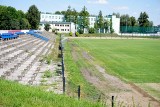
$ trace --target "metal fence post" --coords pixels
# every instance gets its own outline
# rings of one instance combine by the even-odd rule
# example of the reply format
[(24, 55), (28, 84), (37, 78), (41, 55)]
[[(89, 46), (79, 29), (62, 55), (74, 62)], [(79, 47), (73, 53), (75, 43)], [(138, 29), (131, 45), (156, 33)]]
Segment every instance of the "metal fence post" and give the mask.
[(78, 98), (80, 101), (80, 84), (78, 87)]
[(114, 107), (114, 96), (112, 96), (112, 107)]
[(65, 92), (65, 77), (63, 77), (63, 95)]

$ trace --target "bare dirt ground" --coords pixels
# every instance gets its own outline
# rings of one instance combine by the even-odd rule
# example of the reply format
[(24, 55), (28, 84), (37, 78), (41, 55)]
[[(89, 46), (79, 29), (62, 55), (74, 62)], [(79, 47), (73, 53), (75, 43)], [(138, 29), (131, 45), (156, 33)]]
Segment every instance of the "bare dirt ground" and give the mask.
[[(86, 80), (92, 84), (104, 94), (104, 97), (101, 99), (104, 101), (109, 105), (111, 104), (111, 96), (114, 96), (115, 98), (115, 103), (116, 107), (150, 107), (148, 106), (155, 107), (160, 107), (160, 102), (151, 96), (146, 92), (140, 88), (136, 85), (132, 83), (126, 83), (118, 78), (114, 76), (107, 74), (106, 70), (98, 64), (95, 64), (94, 60), (95, 59), (86, 52), (85, 51), (81, 51), (82, 57), (90, 62), (94, 67), (103, 77), (95, 76), (92, 70), (93, 69), (85, 68), (86, 67), (82, 68), (81, 67), (81, 71)], [(77, 59), (76, 54), (78, 54), (75, 49), (72, 48), (72, 52), (73, 58), (76, 62)], [(102, 78), (104, 79), (101, 79)]]

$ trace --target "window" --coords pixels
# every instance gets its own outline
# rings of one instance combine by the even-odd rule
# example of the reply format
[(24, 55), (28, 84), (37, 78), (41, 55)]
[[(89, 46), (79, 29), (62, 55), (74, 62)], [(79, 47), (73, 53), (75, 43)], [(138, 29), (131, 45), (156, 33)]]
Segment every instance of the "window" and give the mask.
[(64, 29), (61, 29), (61, 31), (64, 31)]
[(93, 21), (93, 18), (91, 18), (91, 21)]
[(60, 15), (59, 18), (60, 20)]
[(55, 26), (59, 26), (59, 24), (55, 24)]
[(54, 19), (54, 16), (52, 16), (52, 19)]
[(51, 16), (48, 17), (51, 19)]
[(69, 32), (69, 29), (68, 30)]
[(57, 19), (57, 15), (55, 18)]
[(69, 27), (69, 25), (65, 25), (65, 27)]
[(42, 15), (42, 18), (44, 18), (44, 15)]

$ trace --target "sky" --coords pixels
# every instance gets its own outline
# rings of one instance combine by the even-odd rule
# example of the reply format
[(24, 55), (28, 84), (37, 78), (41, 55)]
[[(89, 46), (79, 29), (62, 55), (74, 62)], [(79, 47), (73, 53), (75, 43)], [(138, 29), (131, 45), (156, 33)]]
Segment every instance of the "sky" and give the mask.
[(121, 14), (128, 14), (137, 18), (139, 17), (140, 12), (147, 12), (147, 13), (149, 16), (149, 20), (152, 21), (153, 21), (154, 25), (160, 25), (160, 0), (0, 0), (0, 5), (10, 6), (14, 7), (18, 10), (23, 10), (21, 11), (27, 12), (27, 11), (32, 4), (36, 5), (40, 12), (49, 12), (53, 13), (56, 11), (68, 10), (67, 9), (70, 4), (71, 8), (75, 8), (77, 11), (81, 11), (85, 5), (90, 14), (97, 15), (101, 9), (103, 15), (108, 15), (113, 13), (113, 12), (117, 13), (118, 12)]

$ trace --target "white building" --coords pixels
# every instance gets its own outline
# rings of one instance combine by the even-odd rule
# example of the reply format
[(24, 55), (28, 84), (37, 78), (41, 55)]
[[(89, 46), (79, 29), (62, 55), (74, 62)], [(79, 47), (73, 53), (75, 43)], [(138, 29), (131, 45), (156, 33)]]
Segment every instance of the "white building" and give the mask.
[(40, 22), (63, 22), (64, 20), (64, 15), (60, 15), (48, 13), (41, 13), (40, 18)]
[[(65, 20), (64, 15), (60, 15), (48, 13), (41, 13), (40, 20), (42, 26), (41, 27), (41, 29), (44, 29), (44, 24), (47, 23), (49, 23), (50, 24), (52, 29), (54, 28), (58, 30), (59, 29), (60, 29), (59, 32), (67, 33), (70, 32), (70, 30), (73, 34), (76, 31), (75, 24), (70, 22), (65, 22)], [(111, 18), (112, 20), (112, 27), (114, 31), (114, 32), (118, 34), (120, 31), (120, 18), (116, 18), (116, 16), (109, 15), (104, 17), (103, 17), (106, 22), (107, 20), (110, 24)], [(90, 29), (92, 26), (93, 28), (95, 23), (98, 19), (98, 16), (90, 16), (89, 18), (88, 16), (89, 21), (89, 25)], [(64, 28), (64, 32), (61, 28), (66, 27), (66, 24), (69, 24), (70, 27), (68, 28), (70, 28), (68, 32), (68, 29), (66, 28)], [(58, 25), (60, 26), (55, 26)], [(104, 30), (103, 32), (105, 32)], [(110, 32), (109, 30), (108, 32)]]
[(97, 19), (97, 16), (91, 16), (87, 19), (89, 19), (89, 27), (92, 28), (90, 27), (94, 28), (94, 25)]
[[(49, 23), (51, 28), (50, 31), (53, 31), (51, 29), (54, 29), (58, 32), (61, 33), (69, 33), (70, 32), (75, 33), (76, 32), (75, 28), (75, 24), (72, 22), (48, 22), (47, 21), (48, 25)], [(41, 24), (40, 29), (43, 30), (44, 30), (44, 29), (46, 22), (42, 22), (39, 24)]]

